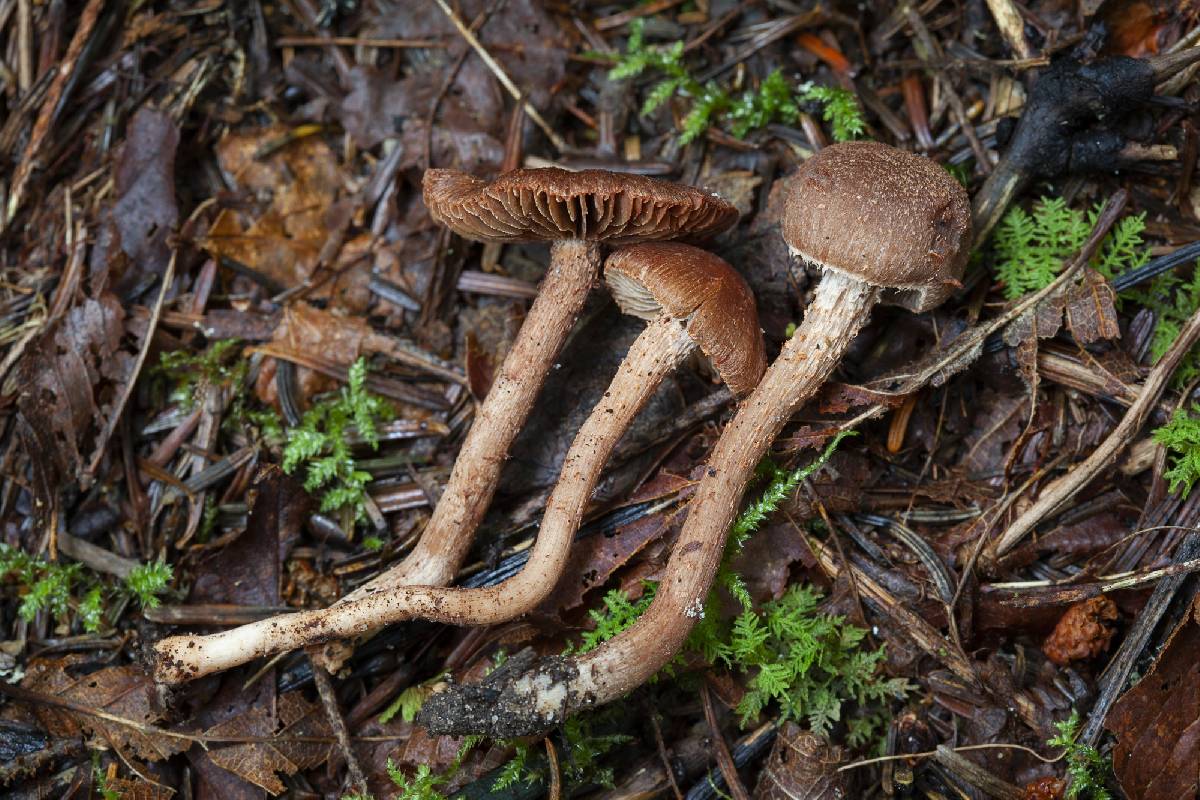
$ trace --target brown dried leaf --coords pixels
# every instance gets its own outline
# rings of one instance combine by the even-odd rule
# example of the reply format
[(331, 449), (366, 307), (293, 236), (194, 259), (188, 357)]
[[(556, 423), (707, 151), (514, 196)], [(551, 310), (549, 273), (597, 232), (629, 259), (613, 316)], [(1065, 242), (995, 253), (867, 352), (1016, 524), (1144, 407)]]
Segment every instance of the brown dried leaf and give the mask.
[(43, 511), (52, 508), (59, 491), (76, 480), (80, 466), (91, 461), (98, 433), (106, 428), (114, 404), (134, 367), (134, 356), (121, 348), (125, 314), (115, 296), (104, 292), (98, 299), (86, 299), (37, 336), (16, 366), (16, 381), (21, 390), (18, 400), (19, 431), (34, 468), (35, 491)]
[(1067, 325), (1079, 345), (1087, 345), (1103, 339), (1117, 339), (1121, 335), (1114, 303), (1116, 294), (1103, 276), (1093, 269), (1085, 267), (1081, 282), (1067, 291), (1065, 312)]
[(326, 217), (342, 184), (340, 170), (333, 153), (319, 136), (306, 136), (280, 147), (268, 158), (259, 157), (260, 149), (281, 140), (288, 131), (283, 125), (227, 135), (217, 146), (217, 155), (222, 169), (246, 195), (260, 201), (223, 209), (213, 223), (204, 242), (205, 248), (215, 257), (229, 257), (258, 271), (285, 287), (293, 287), (308, 279), (317, 265), (322, 247), (329, 235)]
[(273, 730), (266, 709), (255, 708), (207, 729), (206, 734), (216, 736), (278, 736), (278, 741), (222, 745), (211, 745), (208, 754), (214, 764), (273, 794), (281, 794), (286, 788), (277, 776), (278, 772), (289, 775), (315, 767), (327, 760), (333, 751), (332, 743), (323, 743), (288, 741), (288, 737), (328, 737), (333, 735), (320, 704), (306, 702), (297, 692), (290, 692), (279, 697), (278, 707), (279, 731)]
[(1115, 603), (1106, 596), (1101, 595), (1073, 605), (1067, 610), (1043, 645), (1043, 651), (1050, 660), (1061, 667), (1073, 661), (1091, 658), (1106, 650), (1115, 632), (1109, 624), (1119, 617)]
[(109, 223), (114, 226), (119, 237), (120, 247), (142, 274), (163, 274), (170, 257), (168, 238), (178, 222), (179, 212), (175, 194), (174, 160), (180, 137), (178, 128), (169, 114), (142, 105), (130, 121), (125, 142), (117, 158), (114, 172), (117, 200), (112, 208)]
[[(158, 723), (162, 717), (156, 709), (156, 689), (151, 677), (140, 669), (130, 665), (107, 667), (90, 672), (83, 671), (89, 664), (82, 655), (74, 655), (61, 659), (36, 659), (31, 663), (21, 684), (23, 688), (70, 700), (140, 724), (151, 725)], [(160, 760), (186, 750), (190, 745), (186, 740), (142, 733), (128, 726), (59, 708), (38, 705), (32, 710), (48, 733), (57, 737), (96, 736), (124, 751), (131, 751), (139, 758), (146, 760)]]
[(754, 792), (754, 800), (836, 800), (847, 796), (842, 774), (836, 771), (845, 758), (842, 748), (830, 745), (826, 740), (803, 730), (793, 722), (787, 722), (780, 730)]
[(855, 408), (877, 404), (896, 408), (904, 402), (904, 396), (885, 392), (876, 391), (863, 386), (834, 382), (825, 385), (817, 395), (818, 409), (822, 414), (841, 414)]
[(311, 501), (296, 478), (285, 475), (273, 466), (263, 472), (254, 486), (252, 506), (245, 531), (235, 540), (198, 565), (189, 600), (194, 603), (231, 603), (241, 605), (278, 605), (280, 601), (280, 564), (298, 536)]
[(1063, 292), (1059, 291), (1044, 300), (1018, 317), (1003, 330), (1002, 337), (1007, 345), (1014, 347), (1031, 338), (1045, 339), (1055, 336), (1061, 328), (1066, 300)]
[(1104, 724), (1118, 738), (1113, 754), (1114, 771), (1129, 800), (1193, 800), (1200, 789), (1200, 657), (1200, 604), (1196, 604), (1190, 615), (1173, 631), (1167, 645), (1149, 673), (1115, 703)]
[[(348, 366), (357, 359), (363, 348), (363, 340), (372, 332), (362, 317), (335, 314), (303, 302), (296, 302), (287, 306), (274, 332), (273, 343), (279, 349), (298, 354), (312, 353), (319, 354), (323, 360)], [(314, 370), (298, 366), (295, 379), (302, 398), (333, 389), (338, 385), (337, 381)], [(255, 387), (256, 393), (260, 400), (268, 404), (276, 403), (275, 361), (271, 358), (260, 371)]]
[(169, 800), (177, 794), (174, 789), (162, 784), (151, 784), (139, 779), (131, 779), (117, 778), (105, 781), (105, 788), (116, 793), (121, 800)]

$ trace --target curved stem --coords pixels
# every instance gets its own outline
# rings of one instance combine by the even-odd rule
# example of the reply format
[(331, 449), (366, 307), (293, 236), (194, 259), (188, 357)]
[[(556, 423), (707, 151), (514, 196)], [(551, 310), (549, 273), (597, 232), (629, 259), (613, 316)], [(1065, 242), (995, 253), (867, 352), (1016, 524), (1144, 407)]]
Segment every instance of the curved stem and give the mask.
[(466, 685), (429, 697), (420, 721), (436, 733), (479, 733), (504, 737), (540, 732), (579, 709), (612, 701), (649, 679), (680, 650), (696, 620), (703, 614), (703, 605), (724, 552), (724, 542), (754, 468), (791, 416), (816, 392), (839, 362), (848, 344), (866, 321), (878, 290), (831, 272), (824, 277), (799, 329), (727, 426), (709, 458), (709, 466), (689, 506), (688, 519), (674, 549), (652, 605), (635, 625), (591, 652), (574, 659), (548, 658), (536, 669), (509, 682), (500, 693)]
[(580, 312), (601, 265), (598, 245), (593, 243), (573, 239), (552, 244), (550, 266), (539, 292), (482, 405), (460, 450), (445, 489), (415, 548), (400, 562), (338, 601), (346, 603), (383, 589), (401, 585), (441, 586), (451, 582), (470, 548), (474, 534), (491, 501), (511, 445), (531, 411), (538, 394)]
[(380, 589), (352, 601), (336, 604), (326, 609), (279, 616), (208, 636), (179, 636), (166, 638), (155, 646), (157, 681), (177, 683), (242, 664), (258, 656), (284, 651), (418, 617), (459, 625), (483, 625), (506, 621), (533, 609), (550, 593), (565, 565), (570, 545), (602, 469), (619, 439), (665, 378), (695, 347), (680, 321), (662, 317), (651, 323), (633, 344), (609, 386), (609, 391), (584, 422), (563, 462), (559, 480), (547, 504), (536, 542), (525, 567), (515, 576), (494, 587), (475, 589), (402, 586)]

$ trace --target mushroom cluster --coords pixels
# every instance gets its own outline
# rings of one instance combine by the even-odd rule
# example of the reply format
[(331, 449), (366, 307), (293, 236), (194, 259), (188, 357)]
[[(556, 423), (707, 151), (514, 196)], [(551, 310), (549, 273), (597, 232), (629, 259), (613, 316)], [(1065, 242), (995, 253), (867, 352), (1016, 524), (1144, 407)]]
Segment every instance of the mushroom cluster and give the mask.
[[(750, 391), (766, 365), (755, 305), (746, 284), (726, 262), (700, 249), (660, 240), (709, 237), (736, 223), (737, 211), (720, 197), (664, 181), (594, 170), (576, 173), (549, 168), (514, 170), (489, 183), (452, 170), (430, 170), (424, 178), (424, 197), (431, 214), (464, 238), (485, 242), (552, 241), (551, 262), (538, 296), (475, 418), (440, 500), (417, 546), (403, 561), (327, 609), (266, 619), (210, 636), (170, 636), (155, 645), (155, 675), (163, 683), (178, 683), (241, 664), (260, 656), (360, 634), (416, 616), (460, 624), (487, 624), (518, 616), (534, 607), (553, 587), (598, 476), (618, 439), (669, 372), (698, 344), (736, 394)], [(580, 431), (562, 466), (562, 477), (551, 496), (531, 560), (517, 576), (496, 587), (474, 590), (441, 590), (457, 572), (494, 493), (507, 452), (523, 424), (601, 268), (599, 242), (627, 246), (611, 259), (610, 280), (622, 309), (653, 320), (631, 348), (604, 399)]]
[[(489, 242), (552, 240), (551, 263), (542, 288), (460, 452), (445, 492), (416, 550), (404, 562), (330, 608), (269, 619), (212, 636), (173, 636), (156, 644), (156, 679), (168, 683), (185, 681), (266, 654), (350, 636), (413, 617), (476, 625), (505, 621), (533, 609), (554, 586), (596, 482), (618, 439), (663, 379), (698, 348), (736, 395), (745, 396), (712, 452), (652, 606), (634, 626), (584, 656), (547, 658), (528, 669), (499, 670), (487, 686), (451, 685), (427, 699), (419, 719), (434, 732), (510, 736), (540, 733), (577, 710), (616, 699), (652, 676), (677, 652), (700, 614), (722, 554), (726, 537), (754, 468), (793, 414), (821, 387), (878, 302), (895, 303), (919, 314), (941, 303), (958, 285), (971, 242), (971, 213), (965, 190), (941, 167), (925, 158), (878, 143), (858, 142), (826, 147), (803, 164), (789, 182), (782, 233), (793, 253), (824, 272), (800, 326), (767, 368), (754, 300), (742, 278), (725, 261), (697, 247), (661, 240), (711, 235), (732, 226), (737, 214), (726, 202), (691, 188), (599, 171), (517, 170), (489, 183), (452, 171), (432, 170), (425, 177), (425, 199), (434, 217), (467, 239)], [(470, 590), (447, 588), (490, 501), (503, 461), (601, 266), (599, 242), (620, 245), (604, 264), (605, 281), (623, 311), (649, 321), (573, 442), (551, 495), (533, 552), (521, 573), (494, 587)]]
[(613, 701), (650, 678), (676, 654), (699, 617), (724, 550), (725, 539), (756, 465), (793, 414), (812, 397), (835, 367), (877, 302), (891, 302), (920, 314), (942, 302), (956, 286), (968, 258), (972, 226), (970, 205), (965, 190), (940, 166), (925, 158), (878, 143), (860, 142), (830, 146), (806, 161), (791, 179), (785, 203), (783, 235), (791, 251), (824, 272), (800, 325), (721, 434), (689, 506), (688, 516), (650, 608), (632, 627), (581, 657), (550, 657), (524, 673), (509, 673), (489, 686), (459, 685), (429, 697), (418, 719), (434, 733), (477, 733), (505, 737), (542, 732), (580, 709)]

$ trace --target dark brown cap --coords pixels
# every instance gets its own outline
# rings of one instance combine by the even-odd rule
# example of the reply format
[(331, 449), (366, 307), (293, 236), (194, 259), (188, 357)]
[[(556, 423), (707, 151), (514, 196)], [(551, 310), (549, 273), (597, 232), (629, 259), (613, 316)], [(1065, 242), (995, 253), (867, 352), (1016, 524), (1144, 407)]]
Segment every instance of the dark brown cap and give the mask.
[(663, 312), (676, 319), (686, 319), (688, 333), (709, 359), (724, 381), (737, 396), (745, 395), (756, 387), (767, 365), (763, 339), (753, 295), (742, 277), (723, 259), (703, 249), (674, 242), (637, 244), (621, 248), (610, 255), (605, 266), (605, 279), (623, 312), (646, 319), (654, 319)]
[(423, 178), (424, 200), (433, 218), (467, 239), (483, 242), (515, 242), (578, 239), (619, 244), (680, 238), (701, 238), (719, 233), (737, 223), (737, 209), (716, 195), (686, 186), (639, 176), (599, 170), (571, 171), (553, 168), (517, 169), (488, 182), (456, 170), (428, 169)]
[(957, 287), (970, 252), (972, 226), (970, 202), (964, 188), (938, 164), (926, 158), (876, 142), (848, 142), (826, 147), (804, 162), (790, 180), (785, 203), (783, 236), (790, 248), (811, 263), (895, 292), (885, 292), (883, 300), (920, 312), (937, 306)]

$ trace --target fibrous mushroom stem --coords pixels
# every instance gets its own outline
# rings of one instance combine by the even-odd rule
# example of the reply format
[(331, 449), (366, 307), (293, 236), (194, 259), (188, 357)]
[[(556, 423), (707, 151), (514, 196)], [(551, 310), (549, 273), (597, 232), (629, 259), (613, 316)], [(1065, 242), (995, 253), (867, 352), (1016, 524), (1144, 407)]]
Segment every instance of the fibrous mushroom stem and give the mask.
[(563, 570), (572, 540), (601, 471), (620, 437), (663, 381), (695, 347), (682, 321), (663, 316), (648, 325), (629, 350), (605, 394), (581, 428), (563, 462), (559, 480), (547, 504), (535, 545), (522, 572), (497, 586), (478, 589), (460, 589), (402, 585), (381, 589), (326, 609), (279, 616), (209, 636), (180, 636), (164, 639), (155, 646), (157, 681), (175, 684), (245, 663), (254, 658), (354, 634), (416, 617), (460, 625), (484, 625), (505, 621), (531, 610), (547, 596)]
[(470, 548), (474, 534), (488, 508), (511, 445), (531, 411), (536, 398), (584, 304), (589, 291), (597, 277), (601, 263), (598, 244), (577, 240), (565, 240), (552, 244), (550, 265), (541, 289), (481, 406), (457, 457), (448, 482), (430, 520), (413, 550), (399, 563), (343, 598), (341, 602), (352, 601), (383, 589), (401, 585), (442, 586), (452, 580)]
[(867, 319), (879, 291), (855, 279), (830, 272), (824, 276), (799, 328), (726, 428), (710, 456), (707, 470), (689, 506), (687, 522), (673, 551), (652, 605), (633, 627), (578, 659), (550, 659), (496, 693), (447, 692), (429, 697), (420, 721), (436, 733), (478, 733), (507, 736), (540, 732), (582, 708), (615, 700), (652, 676), (676, 654), (703, 612), (703, 605), (724, 551), (725, 541), (754, 468), (790, 418), (815, 393), (838, 364), (847, 347)]

